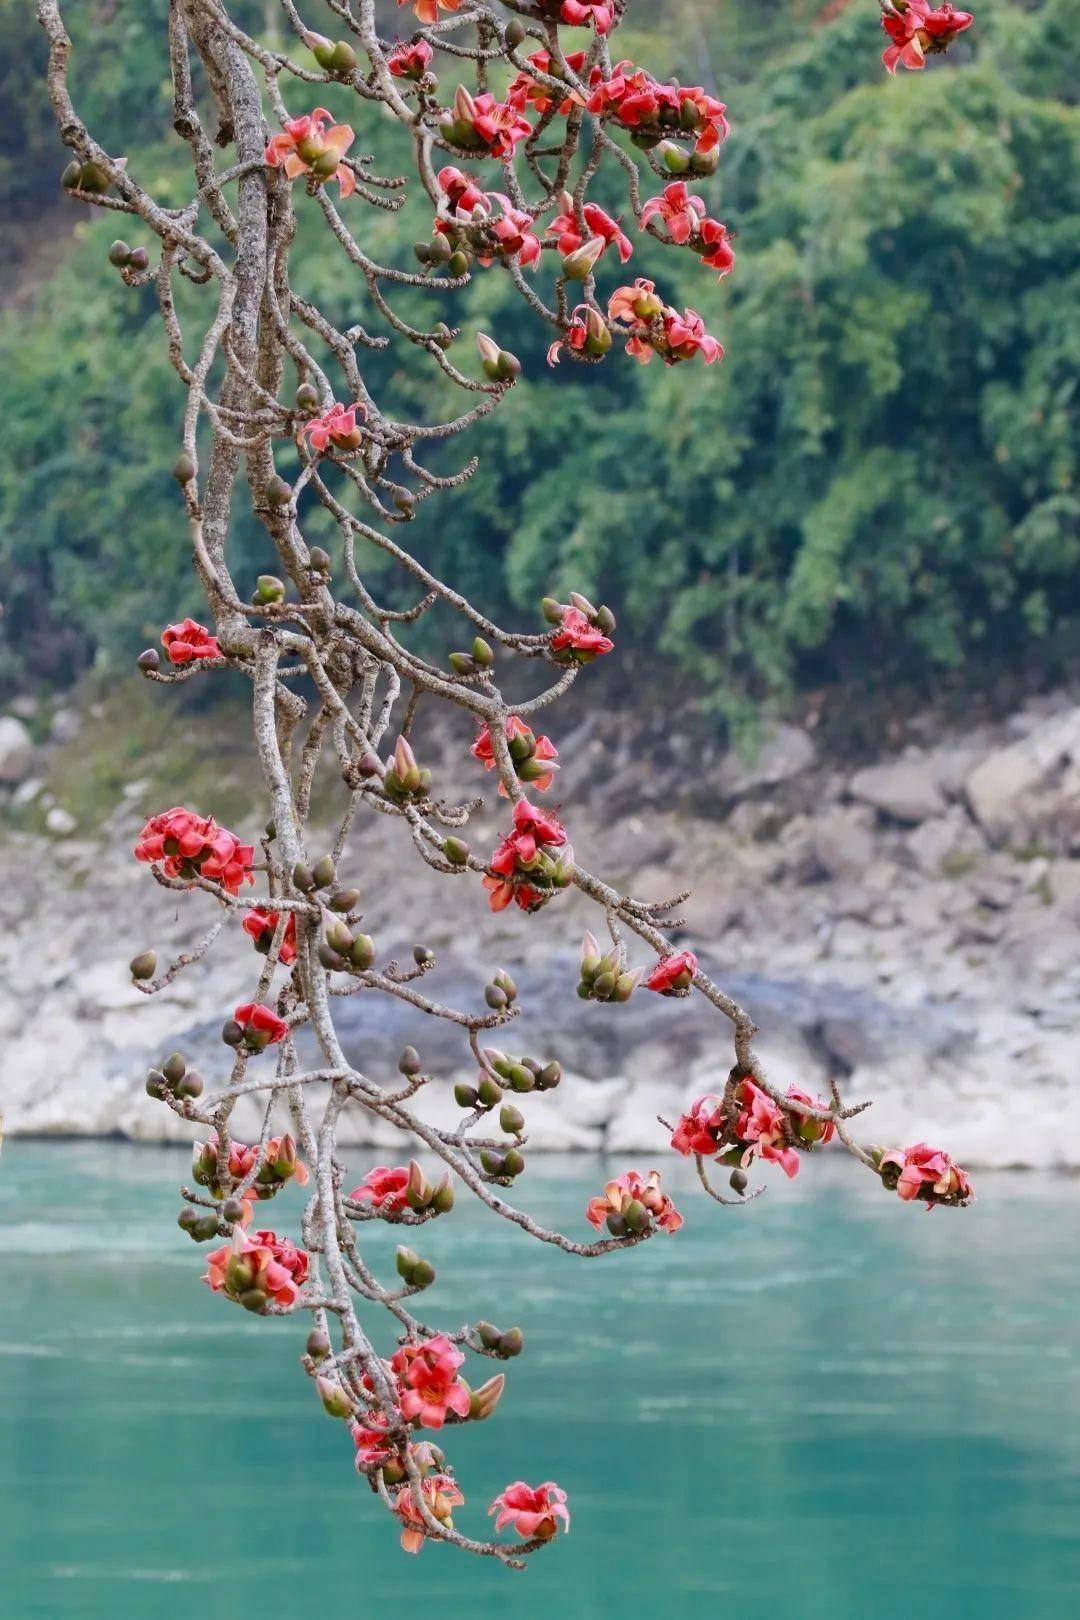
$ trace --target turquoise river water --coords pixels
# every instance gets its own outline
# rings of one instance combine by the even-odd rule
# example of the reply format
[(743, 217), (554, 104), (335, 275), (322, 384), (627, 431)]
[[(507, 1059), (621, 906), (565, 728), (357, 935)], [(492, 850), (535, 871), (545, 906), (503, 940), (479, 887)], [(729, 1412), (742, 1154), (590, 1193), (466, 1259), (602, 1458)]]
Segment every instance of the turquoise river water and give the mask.
[[(846, 1163), (817, 1163), (743, 1212), (715, 1208), (674, 1168), (684, 1231), (606, 1261), (578, 1262), (464, 1203), (421, 1236), (440, 1273), (424, 1314), (450, 1327), (483, 1315), (527, 1333), (497, 1419), (446, 1436), (468, 1504), (455, 1515), (460, 1529), (480, 1532), (489, 1498), (510, 1479), (557, 1479), (569, 1493), (574, 1528), (521, 1574), (431, 1544), (415, 1559), (398, 1552), (395, 1527), (354, 1472), (347, 1433), (323, 1415), (296, 1361), (306, 1327), (248, 1317), (198, 1283), (204, 1254), (174, 1224), (187, 1155), (171, 1149), (10, 1142), (0, 1161), (0, 1615), (6, 1620), (170, 1620), (439, 1614), (446, 1620), (604, 1620), (622, 1613), (676, 1620), (899, 1620), (933, 1614), (960, 1620), (1074, 1620), (1080, 1604), (1080, 1182), (1003, 1174), (979, 1178), (980, 1201), (967, 1212), (902, 1207)], [(581, 1158), (534, 1162), (515, 1195), (544, 1218), (587, 1236), (581, 1208), (611, 1166)], [(367, 1245), (372, 1260), (392, 1270), (393, 1232), (378, 1230)], [(300, 1197), (291, 1189), (274, 1210), (286, 1229)], [(357, 1180), (372, 1160), (355, 1155)]]

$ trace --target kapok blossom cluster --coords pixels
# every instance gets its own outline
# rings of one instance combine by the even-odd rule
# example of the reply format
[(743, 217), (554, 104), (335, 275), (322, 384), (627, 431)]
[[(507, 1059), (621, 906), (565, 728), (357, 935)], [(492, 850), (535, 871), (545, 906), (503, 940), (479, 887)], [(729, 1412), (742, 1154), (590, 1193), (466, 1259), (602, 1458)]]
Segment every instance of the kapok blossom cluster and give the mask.
[(681, 86), (677, 80), (662, 82), (628, 60), (620, 61), (608, 77), (599, 67), (592, 69), (587, 107), (591, 113), (611, 117), (628, 130), (634, 143), (648, 151), (669, 135), (693, 137), (696, 172), (712, 173), (716, 163), (708, 161), (730, 131), (724, 104), (698, 86)]
[(614, 615), (606, 606), (596, 607), (580, 593), (570, 592), (570, 603), (563, 604), (552, 598), (543, 599), (542, 610), (546, 619), (554, 626), (549, 643), (552, 654), (558, 661), (570, 664), (586, 664), (612, 651), (615, 646), (610, 633), (617, 627)]
[(946, 51), (956, 38), (970, 27), (974, 20), (973, 13), (957, 9), (951, 2), (934, 7), (927, 0), (891, 0), (883, 8), (881, 21), (882, 27), (891, 40), (882, 57), (883, 63), (889, 73), (894, 75), (899, 65), (911, 70), (923, 70), (927, 53), (937, 54)]
[(789, 1087), (786, 1096), (792, 1106), (781, 1106), (748, 1076), (731, 1080), (722, 1098), (711, 1094), (696, 1099), (678, 1121), (671, 1139), (671, 1147), (681, 1155), (715, 1158), (743, 1170), (756, 1159), (777, 1163), (790, 1179), (799, 1171), (799, 1152), (830, 1142), (836, 1130), (833, 1122), (802, 1113), (799, 1106), (828, 1109), (828, 1103), (814, 1099), (796, 1087)]
[(308, 1275), (309, 1255), (290, 1241), (271, 1230), (260, 1230), (248, 1235), (236, 1226), (231, 1242), (207, 1255), (207, 1271), (203, 1279), (214, 1292), (222, 1292), (230, 1299), (257, 1314), (265, 1314), (269, 1305), (287, 1308), (295, 1305)]
[(182, 666), (192, 662), (222, 659), (222, 654), (217, 637), (209, 632), (206, 627), (189, 617), (179, 623), (165, 627), (160, 640), (172, 665)]
[(963, 1207), (974, 1195), (974, 1189), (966, 1172), (956, 1165), (947, 1152), (919, 1142), (906, 1149), (894, 1149), (875, 1154), (878, 1170), (886, 1187), (895, 1190), (903, 1201), (923, 1200), (930, 1209), (937, 1203)]
[(590, 1200), (586, 1207), (586, 1219), (598, 1230), (605, 1228), (614, 1236), (621, 1237), (627, 1234), (641, 1235), (655, 1227), (670, 1234), (677, 1232), (684, 1223), (672, 1200), (662, 1189), (660, 1172), (653, 1170), (644, 1178), (636, 1170), (629, 1170), (606, 1184), (603, 1194)]
[[(217, 1143), (211, 1140), (194, 1142), (192, 1153), (192, 1175), (196, 1183), (205, 1187), (217, 1201), (227, 1200), (241, 1184), (251, 1177), (251, 1182), (242, 1195), (244, 1201), (266, 1201), (274, 1197), (291, 1180), (299, 1186), (306, 1186), (310, 1176), (306, 1164), (298, 1157), (295, 1142), (290, 1134), (270, 1137), (262, 1147), (231, 1140), (227, 1143), (225, 1180), (221, 1179)], [(251, 1214), (249, 1202), (240, 1224), (247, 1225)]]
[[(258, 952), (264, 955), (269, 954), (281, 916), (279, 912), (255, 908), (246, 913), (242, 923), (243, 931), (251, 937)], [(283, 966), (290, 966), (296, 958), (296, 921), (294, 912), (289, 915), (279, 948), (278, 959)]]
[(315, 185), (336, 179), (343, 200), (355, 191), (356, 180), (352, 169), (342, 161), (356, 136), (350, 125), (333, 123), (333, 114), (319, 106), (309, 114), (284, 121), (283, 131), (270, 139), (265, 151), (265, 162), (272, 167), (280, 167), (290, 180), (306, 174)]
[(513, 831), (503, 839), (491, 857), (483, 885), (489, 892), (489, 906), (492, 911), (502, 911), (513, 901), (521, 909), (529, 912), (538, 910), (573, 880), (573, 851), (567, 840), (566, 831), (556, 817), (521, 799), (514, 804)]
[(236, 895), (243, 884), (253, 883), (252, 867), (254, 848), (241, 842), (234, 834), (210, 817), (203, 817), (180, 805), (150, 818), (141, 831), (133, 853), (138, 861), (159, 866), (167, 877), (186, 879), (203, 878), (217, 883), (230, 894)]
[[(537, 737), (519, 716), (509, 715), (504, 728), (511, 760), (517, 778), (535, 791), (543, 792), (550, 788), (557, 770), (558, 750), (545, 734)], [(483, 763), (488, 772), (496, 767), (494, 748), (489, 728), (485, 722), (469, 750), (472, 756)], [(500, 796), (507, 796), (505, 785), (500, 782), (499, 789)]]
[(706, 332), (702, 316), (689, 308), (681, 314), (671, 306), (666, 306), (655, 292), (655, 283), (645, 278), (637, 278), (633, 284), (616, 289), (609, 300), (608, 315), (611, 320), (630, 329), (625, 351), (643, 364), (648, 364), (656, 353), (668, 366), (691, 359), (700, 354), (705, 364), (711, 364), (723, 358), (723, 348), (719, 341)]
[(448, 144), (495, 158), (513, 157), (516, 144), (533, 133), (532, 127), (516, 107), (507, 102), (499, 102), (490, 91), (474, 96), (464, 86), (458, 85), (451, 108), (447, 111), (439, 130)]

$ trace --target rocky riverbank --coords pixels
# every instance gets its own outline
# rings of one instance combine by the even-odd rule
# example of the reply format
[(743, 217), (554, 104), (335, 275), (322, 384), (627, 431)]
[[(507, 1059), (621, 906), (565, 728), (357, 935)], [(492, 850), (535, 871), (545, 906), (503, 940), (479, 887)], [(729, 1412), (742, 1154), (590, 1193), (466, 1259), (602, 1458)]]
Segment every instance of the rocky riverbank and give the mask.
[[(967, 1164), (1080, 1166), (1080, 1091), (1074, 1081), (1080, 962), (1080, 710), (1075, 693), (1059, 692), (994, 725), (926, 739), (854, 771), (822, 758), (811, 734), (786, 725), (771, 733), (752, 767), (730, 753), (708, 757), (679, 740), (647, 765), (631, 739), (612, 738), (591, 721), (558, 739), (565, 767), (557, 788), (581, 863), (647, 899), (693, 883), (681, 937), (761, 1025), (760, 1049), (776, 1079), (818, 1091), (835, 1075), (849, 1100), (875, 1098), (862, 1135), (868, 1140), (939, 1139)], [(68, 713), (47, 742), (35, 742), (16, 715), (0, 718), (0, 953), (7, 992), (0, 1014), (4, 1054), (0, 1098), (9, 1134), (119, 1135), (147, 1142), (191, 1133), (142, 1091), (146, 1066), (179, 1046), (212, 1078), (223, 1074), (220, 1019), (251, 991), (255, 958), (239, 927), (227, 929), (209, 957), (151, 1000), (131, 988), (126, 961), (151, 944), (162, 959), (196, 940), (214, 918), (209, 897), (164, 894), (128, 854), (142, 817), (172, 801), (138, 765), (93, 830), (68, 808), (54, 762), (78, 746), (79, 717)], [(383, 960), (421, 940), (439, 953), (431, 993), (475, 1006), (492, 967), (506, 966), (521, 983), (522, 1014), (505, 1044), (564, 1062), (564, 1085), (528, 1105), (534, 1147), (657, 1151), (664, 1138), (655, 1116), (722, 1082), (731, 1056), (726, 1023), (698, 998), (674, 1003), (641, 991), (623, 1008), (580, 1003), (575, 996), (577, 945), (591, 909), (574, 893), (535, 917), (489, 913), (476, 879), (439, 880), (416, 860), (399, 824), (373, 816), (357, 831), (342, 870), (362, 891), (366, 920)], [(431, 1118), (451, 1118), (450, 1080), (472, 1074), (459, 1032), (377, 995), (341, 1002), (345, 1047), (369, 1074), (385, 1079), (407, 1039), (439, 1077), (424, 1096)], [(455, 758), (447, 793), (476, 791), (472, 762)], [(355, 1115), (352, 1139), (390, 1145), (394, 1134)], [(496, 837), (501, 814), (492, 794), (473, 843)], [(673, 782), (692, 783), (677, 811), (666, 807)]]

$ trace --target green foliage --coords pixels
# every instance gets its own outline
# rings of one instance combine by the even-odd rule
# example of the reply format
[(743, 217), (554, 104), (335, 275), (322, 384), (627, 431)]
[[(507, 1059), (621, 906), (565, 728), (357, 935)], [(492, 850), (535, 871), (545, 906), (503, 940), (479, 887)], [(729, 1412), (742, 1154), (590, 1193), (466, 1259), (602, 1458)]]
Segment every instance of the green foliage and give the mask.
[[(793, 4), (703, 6), (683, 0), (665, 46), (636, 32), (625, 48), (696, 79), (714, 68), (736, 125), (716, 180), (698, 188), (738, 234), (736, 272), (722, 288), (686, 257), (643, 242), (629, 270), (654, 276), (669, 300), (697, 307), (729, 351), (721, 367), (642, 368), (616, 350), (601, 367), (545, 366), (549, 333), (525, 321), (504, 276), (481, 271), (451, 317), (463, 324), (462, 365), (477, 325), (507, 339), (525, 364), (525, 378), (469, 443), (482, 462), (469, 485), (422, 506), (407, 535), (424, 557), (487, 605), (534, 625), (538, 597), (578, 587), (618, 610), (621, 654), (640, 665), (656, 649), (689, 675), (711, 709), (734, 721), (806, 684), (934, 680), (938, 672), (1059, 654), (1080, 627), (1080, 505), (1075, 390), (1080, 347), (1080, 118), (1068, 62), (1070, 0), (1033, 7), (983, 0), (972, 35), (922, 75), (884, 76), (873, 7), (853, 6), (819, 29)], [(6, 455), (0, 470), (0, 576), (11, 628), (2, 675), (75, 669), (89, 657), (125, 661), (195, 599), (179, 505), (169, 477), (180, 407), (149, 295), (127, 292), (104, 263), (112, 227), (107, 219), (79, 229), (66, 265), (0, 332), (0, 366), (7, 376)], [(300, 284), (377, 332), (378, 315), (313, 223), (299, 234)], [(375, 391), (404, 413), (438, 412), (448, 392), (393, 355), (365, 355)], [(402, 262), (427, 217), (422, 206), (406, 226), (380, 215), (369, 226), (374, 250)], [(253, 523), (241, 522), (235, 537), (242, 578), (268, 560)], [(119, 82), (150, 70), (159, 42), (135, 30)], [(175, 143), (160, 156), (162, 176), (177, 162)], [(0, 0), (0, 35), (12, 8)]]

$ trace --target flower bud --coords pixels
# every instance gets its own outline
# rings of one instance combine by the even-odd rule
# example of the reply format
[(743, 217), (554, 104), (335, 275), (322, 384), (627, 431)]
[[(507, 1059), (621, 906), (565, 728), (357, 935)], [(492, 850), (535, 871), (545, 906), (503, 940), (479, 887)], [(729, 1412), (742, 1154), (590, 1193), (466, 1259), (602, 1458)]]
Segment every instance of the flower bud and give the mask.
[(537, 1086), (541, 1090), (548, 1090), (556, 1088), (561, 1081), (562, 1075), (561, 1065), (557, 1060), (553, 1060), (543, 1067), (536, 1077)]
[(327, 903), (330, 908), (336, 912), (346, 914), (354, 909), (360, 898), (360, 891), (356, 889), (346, 889), (337, 891), (330, 896)]
[(456, 279), (466, 275), (469, 268), (469, 260), (467, 254), (459, 250), (453, 253), (446, 264), (447, 274), (452, 278)]
[(485, 375), (494, 380), (497, 376), (500, 356), (502, 352), (499, 347), (486, 333), (478, 332), (476, 338), (476, 343)]
[(405, 1246), (398, 1246), (396, 1253), (396, 1269), (399, 1275), (407, 1282), (411, 1281), (412, 1274), (416, 1266), (420, 1265), (420, 1258), (414, 1251)]
[(326, 941), (332, 951), (341, 956), (347, 955), (354, 942), (353, 935), (345, 923), (338, 918), (326, 920), (325, 935)]
[(478, 666), (475, 659), (469, 654), (460, 652), (453, 652), (448, 655), (448, 663), (454, 673), (464, 677), (475, 675), (478, 671)]
[(149, 950), (134, 957), (129, 964), (131, 975), (137, 981), (144, 981), (152, 979), (156, 970), (157, 961), (156, 952)]
[(243, 1044), (244, 1038), (244, 1031), (238, 1022), (234, 1019), (227, 1019), (223, 1025), (221, 1034), (223, 1042), (230, 1047), (237, 1048)]
[(617, 1237), (625, 1236), (627, 1231), (626, 1222), (622, 1214), (611, 1212), (606, 1216), (606, 1226), (611, 1235)]
[(434, 1282), (436, 1274), (435, 1269), (428, 1261), (421, 1259), (413, 1269), (409, 1282), (414, 1288), (421, 1289), (427, 1288)]
[(537, 1077), (532, 1070), (522, 1064), (516, 1064), (511, 1067), (509, 1078), (512, 1089), (516, 1092), (523, 1093), (532, 1091), (537, 1083)]
[(503, 1156), (503, 1173), (510, 1176), (516, 1177), (524, 1171), (526, 1163), (524, 1156), (517, 1148), (510, 1148)]
[(148, 648), (141, 653), (137, 660), (137, 667), (145, 674), (158, 671), (160, 667), (161, 659), (156, 649)]
[(317, 955), (321, 965), (329, 971), (343, 971), (347, 965), (345, 959), (336, 952), (324, 941), (320, 941), (317, 947)]
[(690, 166), (690, 157), (684, 149), (669, 139), (661, 141), (655, 149), (656, 154), (661, 160), (668, 171), (674, 175), (684, 174)]
[(445, 839), (443, 846), (443, 852), (447, 860), (454, 865), (463, 866), (467, 863), (469, 856), (469, 844), (453, 835)]
[(434, 964), (436, 960), (435, 952), (420, 943), (413, 946), (413, 955), (414, 961), (418, 967), (427, 968)]
[(491, 1176), (501, 1176), (504, 1172), (504, 1165), (503, 1156), (495, 1150), (489, 1149), (482, 1149), (479, 1156), (482, 1168)]
[(318, 860), (312, 870), (314, 885), (317, 889), (327, 888), (334, 882), (336, 874), (335, 865), (332, 856), (326, 855)]
[(748, 1178), (745, 1172), (740, 1168), (735, 1168), (731, 1173), (729, 1180), (729, 1185), (736, 1193), (740, 1194), (744, 1193), (748, 1183)]
[(464, 1082), (455, 1084), (453, 1092), (455, 1100), (459, 1107), (466, 1109), (472, 1109), (477, 1105), (478, 1099), (477, 1089)]
[(455, 92), (453, 103), (453, 112), (456, 120), (469, 124), (473, 123), (476, 113), (476, 103), (468, 90), (464, 86), (459, 84)]
[(172, 468), (172, 475), (181, 486), (185, 485), (195, 477), (196, 468), (193, 459), (184, 451), (177, 459)]
[(572, 252), (564, 256), (562, 262), (564, 275), (569, 279), (583, 281), (588, 278), (607, 245), (603, 237), (593, 236)]
[(609, 635), (617, 628), (617, 622), (615, 616), (609, 608), (603, 605), (596, 610), (594, 618), (596, 627), (605, 635)]
[(344, 75), (352, 74), (355, 70), (357, 65), (357, 57), (353, 48), (346, 41), (339, 41), (333, 45), (330, 66), (334, 72)]
[(477, 1096), (479, 1105), (486, 1109), (492, 1108), (501, 1102), (503, 1095), (502, 1087), (492, 1078), (485, 1076), (479, 1083), (477, 1087)]
[(111, 245), (108, 251), (109, 262), (115, 267), (119, 268), (128, 264), (131, 253), (130, 245), (118, 238)]
[(431, 1199), (432, 1189), (425, 1176), (421, 1167), (417, 1161), (410, 1160), (405, 1196), (410, 1208), (418, 1212), (426, 1208)]
[(513, 1104), (505, 1103), (501, 1109), (499, 1115), (499, 1124), (502, 1131), (510, 1135), (520, 1134), (524, 1130), (525, 1118)]
[(471, 1393), (469, 1418), (474, 1421), (483, 1421), (493, 1413), (503, 1393), (505, 1385), (505, 1375), (500, 1374), (493, 1377)]
[(201, 1095), (204, 1088), (204, 1082), (201, 1076), (194, 1070), (189, 1069), (181, 1079), (176, 1083), (175, 1091), (178, 1098), (196, 1098)]
[(311, 868), (302, 862), (298, 862), (293, 868), (292, 881), (294, 887), (303, 893), (313, 892), (316, 886), (314, 876)]
[(316, 1387), (326, 1413), (333, 1418), (344, 1419), (350, 1417), (355, 1410), (355, 1404), (340, 1383), (320, 1375), (316, 1379)]
[(319, 546), (312, 546), (309, 551), (309, 567), (318, 574), (328, 575), (331, 570), (332, 562), (329, 553), (323, 548)]
[(221, 1205), (221, 1215), (224, 1220), (234, 1224), (242, 1222), (246, 1212), (244, 1200), (236, 1197), (230, 1197)]
[(190, 1234), (195, 1241), (202, 1242), (208, 1241), (218, 1235), (218, 1218), (216, 1213), (211, 1213), (199, 1216), (189, 1229)]
[(195, 1208), (186, 1204), (181, 1210), (177, 1219), (177, 1223), (180, 1228), (191, 1233), (199, 1218), (199, 1213)]
[(521, 1354), (524, 1343), (523, 1331), (518, 1327), (513, 1327), (502, 1334), (499, 1339), (498, 1348), (501, 1355), (512, 1358)]
[(163, 1075), (159, 1071), (152, 1069), (148, 1071), (145, 1087), (146, 1094), (160, 1101), (165, 1097), (168, 1087)]
[(477, 635), (472, 644), (471, 652), (474, 660), (481, 668), (491, 668), (495, 662), (495, 653), (489, 644), (481, 637)]
[(608, 1000), (614, 990), (616, 981), (615, 976), (610, 972), (599, 972), (595, 977), (591, 986), (594, 997), (601, 1000)]
[(285, 596), (285, 585), (278, 577), (268, 574), (262, 574), (257, 577), (254, 599), (261, 604), (267, 605), (282, 602)]
[(330, 1354), (331, 1348), (330, 1340), (326, 1333), (318, 1329), (313, 1329), (309, 1334), (306, 1341), (306, 1352), (311, 1359), (317, 1361), (323, 1360)]
[(650, 1215), (646, 1206), (637, 1199), (633, 1199), (627, 1205), (623, 1213), (623, 1218), (629, 1231), (635, 1233), (643, 1231), (650, 1223)]
[(562, 623), (565, 610), (563, 604), (550, 597), (544, 597), (541, 602), (541, 610), (545, 619), (554, 626)]
[(312, 415), (318, 411), (319, 403), (319, 392), (313, 384), (307, 382), (302, 384), (297, 388), (295, 396), (295, 406), (297, 410), (307, 415)]
[(374, 942), (370, 935), (361, 934), (356, 936), (348, 954), (351, 965), (361, 971), (367, 971), (373, 964), (376, 952)]
[(449, 1172), (445, 1172), (433, 1189), (431, 1200), (431, 1206), (440, 1214), (447, 1213), (454, 1207), (454, 1192), (453, 1183)]
[(78, 161), (74, 160), (66, 165), (61, 175), (60, 182), (63, 189), (72, 190), (78, 186), (82, 167)]
[(245, 1291), (238, 1296), (238, 1301), (243, 1308), (255, 1314), (263, 1314), (268, 1300), (268, 1296), (265, 1291), (256, 1288)]
[(716, 173), (719, 162), (719, 149), (715, 148), (710, 151), (704, 152), (696, 149), (691, 152), (689, 160), (690, 169), (694, 174), (702, 176), (710, 176)]
[(318, 65), (325, 70), (329, 70), (333, 59), (334, 45), (328, 38), (312, 31), (307, 31), (304, 35), (304, 41), (312, 53)]
[(397, 1067), (402, 1074), (408, 1076), (414, 1076), (420, 1073), (422, 1065), (419, 1054), (413, 1046), (407, 1045), (402, 1051), (399, 1057)]
[(507, 48), (516, 49), (526, 40), (526, 29), (520, 18), (514, 17), (507, 22), (504, 31), (504, 38)]
[(504, 992), (492, 982), (485, 987), (485, 1001), (489, 1008), (496, 1011), (504, 1009), (507, 1004), (507, 998)]
[(292, 495), (292, 486), (284, 479), (276, 475), (268, 481), (265, 492), (265, 497), (268, 504), (277, 507), (282, 507), (288, 504)]
[(493, 976), (492, 983), (503, 992), (508, 1002), (512, 1003), (516, 1000), (518, 992), (516, 983), (505, 970), (500, 969)]
[(170, 1086), (174, 1085), (183, 1078), (187, 1068), (186, 1061), (180, 1053), (176, 1052), (171, 1055), (161, 1067), (162, 1076)]

